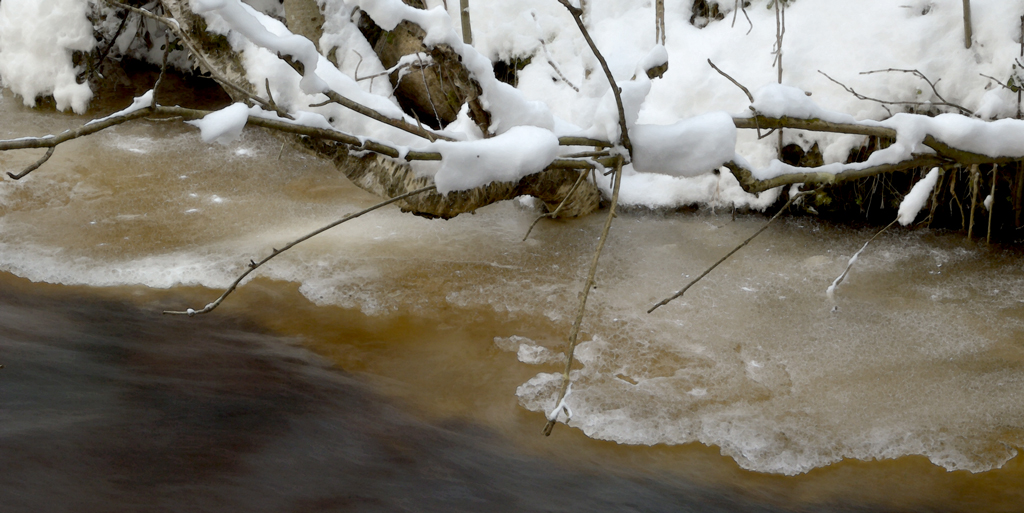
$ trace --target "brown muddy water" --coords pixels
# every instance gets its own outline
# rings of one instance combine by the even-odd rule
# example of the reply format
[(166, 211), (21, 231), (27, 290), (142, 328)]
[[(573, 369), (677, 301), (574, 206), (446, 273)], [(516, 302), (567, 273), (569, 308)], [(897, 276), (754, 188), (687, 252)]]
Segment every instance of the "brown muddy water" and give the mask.
[[(1024, 275), (1018, 249), (981, 247), (955, 235), (897, 229), (873, 243), (831, 301), (824, 291), (871, 232), (830, 226), (808, 218), (790, 218), (771, 229), (677, 302), (649, 316), (644, 312), (761, 226), (760, 216), (626, 212), (616, 220), (592, 300), (573, 377), (572, 420), (543, 438), (543, 410), (549, 409), (576, 296), (603, 220), (599, 215), (576, 221), (541, 223), (528, 242), (519, 242), (537, 212), (518, 203), (501, 203), (451, 221), (424, 220), (389, 209), (356, 220), (290, 251), (266, 267), (213, 314), (199, 318), (166, 317), (161, 309), (205, 306), (244, 266), (294, 237), (377, 201), (346, 183), (333, 169), (255, 130), (230, 146), (202, 144), (195, 130), (178, 124), (139, 122), (60, 147), (47, 165), (20, 182), (0, 181), (0, 383), (0, 510), (7, 511), (448, 511), (1024, 511), (1024, 465), (1017, 451), (1024, 443)], [(8, 95), (0, 102), (1, 138), (44, 134), (82, 123), (82, 119), (26, 109)], [(15, 170), (37, 159), (39, 151), (0, 154), (2, 171)]]

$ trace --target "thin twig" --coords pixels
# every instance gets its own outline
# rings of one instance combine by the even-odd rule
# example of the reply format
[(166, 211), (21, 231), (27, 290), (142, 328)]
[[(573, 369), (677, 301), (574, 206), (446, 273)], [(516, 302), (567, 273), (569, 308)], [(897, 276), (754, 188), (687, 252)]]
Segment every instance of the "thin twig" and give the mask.
[(865, 243), (860, 250), (855, 253), (850, 259), (847, 266), (842, 274), (834, 280), (832, 284), (826, 289), (826, 293), (829, 298), (833, 298), (835, 289), (843, 282), (851, 269), (858, 259), (859, 255), (866, 249), (869, 244), (895, 224), (900, 220), (897, 218), (888, 225), (880, 230)]
[(846, 275), (850, 273), (850, 269), (853, 268), (853, 264), (857, 263), (857, 259), (864, 251), (871, 242), (879, 238), (879, 236), (899, 221), (898, 217), (876, 233), (861, 246), (860, 251), (854, 253), (842, 274), (840, 274), (834, 282), (825, 289), (825, 293), (830, 299), (836, 292), (836, 288), (846, 280)]
[(107, 45), (105, 47), (99, 54), (92, 72), (99, 74), (102, 79), (102, 76), (98, 70), (118, 39), (122, 33), (130, 17), (130, 13), (126, 13), (124, 17)]
[(53, 154), (55, 150), (55, 145), (49, 147), (44, 156), (37, 161), (26, 168), (22, 172), (15, 174), (8, 171), (7, 175), (14, 180), (19, 180), (44, 164)]
[(590, 35), (582, 19), (583, 9), (572, 6), (568, 0), (557, 0), (570, 12), (584, 37), (601, 66), (610, 84), (617, 106), (619, 118), (620, 132), (620, 141), (622, 145), (627, 151), (632, 160), (633, 148), (629, 138), (624, 109), (621, 97), (621, 92), (615, 80), (605, 59)]
[[(777, 35), (775, 51), (776, 58), (774, 64), (777, 64), (777, 81), (781, 86), (783, 75), (783, 42), (785, 31), (785, 4), (783, 0), (774, 0), (777, 28)], [(783, 159), (784, 130), (779, 129), (777, 135), (777, 157), (781, 162)]]
[(420, 52), (416, 54), (419, 65), (420, 74), (426, 94), (428, 102), (431, 105), (438, 127), (443, 127), (444, 124), (441, 119), (437, 111), (431, 96), (430, 89), (426, 77), (426, 70), (427, 66), (423, 62)]
[(666, 42), (665, 17), (665, 9), (664, 0), (655, 0), (656, 34), (655, 43), (664, 46)]
[(895, 72), (912, 74), (920, 78), (926, 82), (932, 90), (934, 95), (942, 102), (941, 105), (950, 106), (959, 109), (963, 115), (973, 115), (973, 111), (948, 101), (941, 95), (937, 89), (937, 85), (941, 78), (933, 82), (928, 77), (918, 70), (914, 69), (899, 69), (889, 68), (882, 70), (876, 70), (861, 72), (860, 75), (866, 75), (878, 73), (890, 73)]
[(739, 88), (741, 89), (748, 98), (752, 104), (754, 102), (754, 98), (748, 88), (744, 86), (732, 77), (723, 71), (714, 64), (709, 57), (707, 61), (712, 68)]
[(965, 41), (965, 48), (970, 49), (972, 45), (972, 30), (971, 11), (970, 0), (963, 0), (964, 35)]
[(970, 217), (968, 227), (968, 239), (973, 240), (973, 230), (975, 219), (975, 211), (977, 203), (977, 199), (980, 189), (980, 170), (979, 165), (975, 164), (971, 166), (971, 200)]
[(1003, 83), (999, 80), (991, 76), (980, 73), (978, 74), (981, 76), (987, 78), (993, 81), (997, 85), (1011, 91), (1014, 91), (1014, 89)]
[(152, 102), (150, 106), (151, 109), (157, 106), (157, 97), (158, 89), (165, 75), (167, 67), (171, 44), (168, 38), (165, 38), (165, 41), (161, 67), (158, 77), (153, 86), (153, 95)]
[[(590, 291), (594, 286), (595, 277), (598, 263), (602, 250), (607, 240), (610, 228), (615, 215), (621, 181), (623, 160), (622, 156), (617, 156), (615, 166), (615, 175), (610, 209), (591, 263), (588, 275), (584, 288), (580, 294), (575, 320), (572, 327), (568, 343), (566, 364), (562, 376), (562, 386), (555, 405), (561, 404), (570, 384), (570, 372), (574, 359), (574, 352), (578, 339), (586, 307), (586, 302)], [(545, 436), (550, 436), (559, 412), (556, 408), (554, 419), (549, 418), (543, 432)]]
[(428, 140), (432, 140), (439, 139), (449, 141), (455, 141), (453, 138), (432, 132), (412, 124), (403, 119), (399, 119), (388, 117), (370, 108), (349, 99), (332, 90), (329, 90), (324, 93), (331, 101), (370, 118)]
[(989, 213), (987, 230), (986, 241), (986, 245), (990, 245), (992, 229), (993, 214), (994, 212), (996, 188), (998, 175), (998, 165), (994, 165), (992, 171), (993, 175), (990, 196), (988, 204), (988, 209)]
[(566, 158), (586, 158), (607, 157), (611, 155), (608, 151), (586, 151), (584, 152), (580, 152), (564, 155), (561, 157)]
[[(571, 87), (575, 92), (579, 93), (579, 88), (566, 78), (558, 66), (552, 59), (546, 45), (545, 39), (539, 39), (542, 50), (544, 51), (546, 60), (555, 72), (559, 79)], [(540, 28), (536, 13), (531, 11), (531, 15), (536, 23), (538, 23), (538, 28)]]
[(192, 316), (209, 313), (222, 303), (225, 298), (233, 292), (244, 278), (270, 260), (300, 243), (341, 224), (388, 205), (421, 193), (436, 189), (435, 185), (431, 185), (381, 202), (329, 224), (291, 242), (280, 249), (274, 249), (270, 255), (258, 262), (250, 261), (246, 269), (225, 291), (220, 297), (200, 310), (188, 309), (184, 311), (164, 311), (163, 314), (174, 315), (185, 315)]
[(673, 295), (661, 301), (650, 308), (647, 312), (649, 314), (655, 310), (682, 296), (686, 291), (706, 276), (718, 266), (744, 247), (769, 227), (791, 204), (794, 200), (815, 191), (804, 191), (790, 197), (780, 210), (760, 229), (716, 262), (707, 269), (699, 276), (690, 282), (684, 287)]
[(539, 222), (541, 220), (547, 217), (552, 219), (556, 218), (564, 206), (572, 196), (579, 186), (589, 173), (589, 170), (582, 170), (577, 180), (563, 199), (559, 204), (554, 211), (538, 216), (528, 229), (522, 240), (526, 241), (534, 228)]
[(737, 16), (736, 15), (737, 11), (742, 11), (749, 25), (748, 32), (745, 34), (749, 35), (750, 31), (752, 31), (753, 25), (745, 8), (745, 2), (742, 0), (736, 0), (734, 7), (734, 16), (732, 21), (731, 28), (734, 28)]
[(782, 46), (785, 32), (784, 9), (785, 4), (780, 0), (774, 0), (774, 5), (777, 28), (776, 35), (776, 42), (772, 52), (775, 56), (773, 63), (773, 67), (777, 66), (777, 80), (780, 85), (782, 82), (783, 71), (782, 60), (783, 53)]
[[(823, 72), (818, 69), (818, 72), (860, 100), (872, 101), (884, 105), (899, 105), (922, 106), (944, 106), (954, 108), (960, 110), (963, 115), (973, 115), (973, 112), (961, 106), (949, 102), (941, 101), (941, 97), (937, 96), (935, 97), (940, 98), (940, 102), (895, 101), (883, 100), (866, 96), (859, 93)], [(913, 72), (913, 70), (892, 70), (899, 71)], [(887, 70), (879, 70), (865, 73), (873, 73)], [(934, 92), (934, 84), (928, 81), (932, 86)]]

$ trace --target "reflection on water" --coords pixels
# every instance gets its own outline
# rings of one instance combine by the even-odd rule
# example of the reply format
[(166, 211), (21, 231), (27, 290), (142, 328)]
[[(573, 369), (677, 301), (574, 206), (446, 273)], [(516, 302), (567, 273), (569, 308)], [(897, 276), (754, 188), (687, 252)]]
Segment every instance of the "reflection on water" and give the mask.
[[(782, 221), (676, 302), (650, 316), (643, 312), (760, 227), (763, 218), (625, 212), (614, 225), (584, 329), (571, 405), (576, 417), (548, 440), (537, 434), (553, 401), (553, 380), (581, 280), (603, 220), (598, 215), (577, 221), (540, 223), (528, 242), (519, 242), (536, 213), (516, 203), (504, 203), (450, 221), (426, 220), (389, 210), (366, 216), (297, 247), (266, 266), (213, 316), (252, 319), (265, 330), (297, 340), (431, 423), (457, 422), (483, 426), (516, 452), (569, 465), (653, 471), (706, 490), (736, 489), (757, 502), (795, 508), (858, 504), (896, 509), (971, 510), (973, 506), (1013, 511), (1021, 501), (1019, 448), (1024, 444), (1024, 274), (1015, 251), (981, 249), (957, 236), (894, 230), (873, 243), (830, 303), (823, 292), (871, 232), (829, 226), (804, 217)], [(38, 281), (101, 286), (114, 302), (170, 300), (169, 293), (134, 286), (175, 287), (173, 308), (200, 307), (219, 293), (199, 286), (224, 287), (250, 261), (300, 234), (375, 202), (325, 165), (255, 130), (233, 146), (204, 145), (190, 128), (140, 122), (61, 148), (48, 165), (21, 182), (0, 181), (0, 269)], [(52, 131), (74, 120), (1, 102), (11, 136)], [(4, 169), (30, 163), (35, 155), (0, 154)], [(188, 326), (196, 319), (175, 319), (160, 326)]]

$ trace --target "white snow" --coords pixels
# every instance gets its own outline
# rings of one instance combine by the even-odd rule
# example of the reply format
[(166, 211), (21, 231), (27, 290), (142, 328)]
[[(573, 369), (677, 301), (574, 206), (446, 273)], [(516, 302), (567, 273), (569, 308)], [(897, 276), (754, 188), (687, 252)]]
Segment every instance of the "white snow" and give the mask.
[(299, 83), (304, 93), (313, 94), (325, 91), (328, 85), (315, 74), (321, 57), (313, 43), (304, 37), (292, 34), (283, 35), (272, 33), (259, 20), (267, 16), (238, 0), (193, 0), (190, 5), (196, 14), (218, 15), (231, 29), (240, 33), (253, 43), (279, 54), (292, 56), (303, 64), (303, 78)]
[(1013, 119), (1002, 119), (994, 121), (985, 121), (956, 114), (943, 114), (935, 117), (907, 114), (898, 114), (880, 124), (894, 128), (899, 132), (899, 138), (909, 145), (911, 151), (917, 152), (926, 151), (921, 145), (927, 133), (949, 145), (963, 150), (991, 157), (1005, 156), (1010, 157), (1024, 157), (1024, 121)]
[(904, 198), (899, 207), (897, 219), (901, 225), (907, 226), (913, 222), (929, 198), (937, 182), (940, 170), (936, 167), (931, 170), (925, 177), (915, 184), (911, 190)]
[[(785, 131), (786, 141), (808, 149), (817, 142), (827, 165), (814, 171), (830, 173), (899, 161), (930, 150), (921, 146), (925, 134), (984, 155), (1024, 155), (1024, 124), (1013, 120), (981, 121), (1016, 115), (1016, 95), (1001, 86), (1013, 72), (1011, 66), (1019, 51), (1019, 23), (1003, 13), (1024, 8), (1024, 0), (975, 0), (975, 46), (963, 49), (961, 10), (956, 0), (836, 2), (805, 0), (787, 7), (783, 84), (777, 84), (770, 51), (775, 37), (774, 14), (766, 9), (748, 8), (753, 26), (750, 30), (741, 16), (735, 27), (730, 25), (732, 2), (718, 4), (728, 20), (711, 22), (701, 30), (688, 24), (690, 6), (686, 2), (666, 6), (670, 34), (664, 46), (655, 44), (651, 5), (631, 0), (590, 3), (586, 21), (622, 89), (627, 125), (636, 126), (641, 155), (623, 185), (640, 204), (666, 206), (727, 201), (749, 205), (764, 203), (729, 182), (713, 189), (672, 179), (673, 194), (664, 194), (663, 182), (644, 175), (655, 167), (671, 175), (689, 175), (712, 168), (676, 147), (659, 152), (652, 168), (646, 126), (678, 124), (710, 112), (731, 112), (750, 117), (746, 96), (707, 66), (708, 58), (754, 91), (753, 107), (760, 113), (847, 122), (879, 123), (899, 130), (899, 141), (866, 163), (842, 166), (850, 150), (864, 142), (863, 136)], [(417, 141), (411, 136), (333, 105), (309, 108), (325, 98), (317, 93), (327, 87), (389, 116), (413, 122), (396, 106), (387, 77), (354, 81), (384, 70), (352, 21), (351, 14), (361, 8), (386, 30), (407, 19), (425, 29), (427, 44), (449, 44), (460, 56), (482, 87), (482, 103), (492, 112), (491, 132), (500, 134), (516, 126), (534, 126), (565, 135), (588, 135), (614, 140), (619, 136), (618, 113), (606, 78), (564, 6), (549, 0), (474, 4), (474, 45), (462, 45), (455, 1), (446, 13), (440, 1), (430, 0), (426, 10), (413, 9), (399, 0), (318, 0), (327, 19), (320, 45), (335, 54), (340, 70), (317, 53), (314, 44), (289, 32), (280, 22), (236, 0), (197, 0), (191, 4), (242, 53), (249, 80), (262, 93), (268, 78), (276, 102), (292, 111), (313, 111), (338, 129), (407, 147)], [(77, 83), (70, 52), (89, 50), (95, 45), (86, 14), (91, 4), (86, 0), (56, 0), (46, 3), (10, 0), (0, 3), (0, 78), (29, 105), (40, 95), (53, 94), (59, 107), (83, 111), (91, 95), (87, 85)], [(859, 72), (890, 69), (920, 70), (947, 100), (976, 111), (979, 119), (949, 113), (932, 118), (903, 113), (907, 108), (858, 99), (820, 74), (819, 69), (864, 95), (894, 101), (920, 102), (924, 111), (944, 110), (928, 84), (911, 73), (886, 72), (863, 75)], [(774, 161), (774, 140), (758, 140), (750, 130), (736, 137), (735, 150), (762, 179), (800, 171)], [(123, 34), (114, 51), (154, 60), (164, 40), (152, 21), (132, 21), (125, 34), (140, 28), (152, 32), (152, 49)], [(491, 60), (533, 56), (514, 88), (493, 78)], [(479, 139), (476, 127), (462, 119), (450, 128), (456, 139)], [(638, 71), (663, 62), (672, 62), (664, 78), (650, 82)], [(304, 76), (298, 76), (276, 54), (290, 54), (304, 65)], [(275, 1), (248, 1), (262, 11), (281, 14)], [(111, 37), (117, 18), (109, 16), (99, 29), (101, 37)], [(665, 165), (678, 153), (685, 164)]]
[(154, 94), (154, 90), (151, 89), (142, 95), (133, 99), (132, 104), (126, 108), (122, 110), (105, 117), (92, 120), (85, 124), (88, 125), (104, 121), (111, 118), (130, 114), (139, 110), (148, 108), (153, 105)]
[(805, 91), (794, 87), (778, 84), (767, 84), (753, 92), (754, 101), (751, 105), (757, 113), (771, 117), (791, 117), (805, 119), (819, 119), (830, 122), (839, 123), (852, 123), (856, 121), (852, 116), (824, 109), (817, 105)]
[(659, 44), (653, 47), (644, 58), (640, 60), (637, 66), (638, 70), (646, 71), (652, 68), (666, 64), (669, 62), (669, 56), (665, 47)]
[(721, 112), (706, 114), (683, 120), (671, 125), (636, 124), (630, 131), (630, 138), (634, 148), (633, 159), (633, 169), (640, 172), (668, 174), (674, 176), (696, 176), (716, 169), (735, 156), (736, 129), (731, 116)]
[(556, 158), (559, 152), (558, 138), (551, 132), (537, 127), (521, 126), (512, 128), (506, 132), (493, 138), (464, 142), (437, 141), (422, 148), (428, 151), (438, 151), (444, 157), (434, 177), (438, 192), (444, 194), (453, 191), (470, 189), (493, 182), (512, 182), (530, 174), (540, 171)]
[(72, 65), (72, 51), (90, 51), (95, 45), (91, 23), (87, 18), (88, 2), (84, 0), (52, 0), (45, 2), (34, 0), (6, 0), (0, 3), (0, 76), (3, 84), (21, 97), (26, 106), (34, 106), (37, 96), (53, 94), (58, 110), (72, 109), (75, 113), (83, 114), (93, 94), (87, 84), (79, 83), (76, 76), (82, 70)]
[(249, 107), (242, 103), (236, 103), (212, 113), (199, 120), (185, 122), (199, 128), (201, 132), (201, 137), (204, 142), (216, 142), (225, 145), (238, 139), (247, 121), (250, 111)]

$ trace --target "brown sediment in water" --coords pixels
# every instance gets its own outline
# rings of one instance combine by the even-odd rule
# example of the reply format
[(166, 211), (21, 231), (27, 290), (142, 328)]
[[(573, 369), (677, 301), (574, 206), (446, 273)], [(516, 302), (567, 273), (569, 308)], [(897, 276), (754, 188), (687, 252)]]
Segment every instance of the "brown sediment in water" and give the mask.
[[(409, 408), (439, 423), (451, 417), (483, 423), (529, 454), (583, 468), (590, 465), (617, 466), (734, 490), (738, 494), (789, 508), (875, 508), (900, 511), (1017, 511), (1024, 502), (1024, 491), (1018, 485), (1024, 478), (1024, 458), (1017, 456), (998, 469), (977, 473), (962, 471), (949, 472), (919, 456), (907, 456), (891, 460), (871, 461), (846, 460), (796, 476), (774, 475), (741, 470), (731, 458), (720, 455), (717, 448), (698, 444), (642, 446), (624, 445), (586, 438), (579, 430), (559, 425), (551, 439), (540, 436), (543, 416), (523, 410), (508, 392), (536, 372), (522, 367), (513, 355), (496, 349), (491, 342), (496, 333), (516, 332), (529, 337), (543, 337), (543, 333), (563, 328), (541, 320), (532, 325), (511, 321), (484, 309), (473, 313), (436, 311), (436, 316), (397, 315), (369, 318), (357, 312), (334, 307), (317, 307), (303, 301), (296, 292), (291, 299), (281, 296), (280, 286), (264, 282), (261, 287), (274, 288), (275, 303), (255, 298), (246, 301), (243, 310), (259, 312), (264, 304), (268, 311), (258, 314), (274, 332), (303, 338), (310, 347), (344, 367), (371, 374), (379, 388)], [(275, 315), (272, 311), (282, 298), (289, 306), (287, 315)]]
[[(350, 408), (361, 409), (359, 436), (382, 437), (403, 448), (410, 462), (428, 459), (431, 452), (453, 450), (450, 441), (394, 427), (395, 413), (380, 413), (373, 403), (394, 403), (421, 420), (397, 420), (398, 424), (434, 426), (464, 434), (464, 426), (478, 425), (487, 434), (464, 450), (479, 451), (478, 443), (488, 444), (507, 457), (557, 469), (553, 482), (566, 479), (562, 472), (582, 472), (578, 480), (600, 482), (611, 476), (628, 476), (622, 490), (632, 490), (636, 480), (654, 479), (666, 499), (678, 492), (698, 497), (729, 496), (722, 511), (744, 511), (760, 507), (805, 511), (1018, 511), (1024, 492), (1018, 487), (1024, 476), (1024, 464), (1019, 456), (998, 469), (980, 473), (948, 472), (918, 456), (871, 462), (848, 460), (792, 477), (744, 471), (715, 448), (698, 444), (631, 446), (586, 438), (579, 430), (559, 425), (550, 439), (540, 435), (543, 416), (523, 410), (508, 391), (532, 375), (510, 355), (493, 347), (493, 334), (513, 331), (534, 336), (553, 327), (546, 321), (530, 326), (483, 309), (473, 312), (439, 312), (432, 318), (400, 313), (372, 318), (352, 309), (315, 306), (297, 293), (295, 285), (258, 279), (214, 316), (192, 319), (162, 317), (157, 312), (171, 303), (202, 300), (214, 291), (202, 289), (164, 291), (133, 287), (97, 288), (35, 284), (3, 273), (0, 277), (7, 312), (13, 304), (42, 321), (60, 333), (59, 319), (71, 310), (93, 335), (98, 327), (122, 334), (143, 333), (135, 348), (123, 339), (119, 343), (131, 366), (170, 380), (182, 378), (199, 383), (198, 411), (176, 403), (146, 403), (148, 413), (119, 426), (129, 438), (148, 414), (199, 416), (198, 424), (187, 422), (168, 433), (179, 439), (212, 437), (198, 445), (187, 441), (174, 461), (196, 479), (266, 479), (238, 467), (238, 461), (258, 455), (305, 412)], [(354, 392), (321, 387), (287, 366), (310, 359), (281, 344), (288, 339), (329, 359), (371, 389), (355, 393), (362, 399), (346, 399)], [(155, 468), (127, 480), (128, 486), (101, 490), (114, 502), (143, 490), (163, 489), (180, 479)], [(120, 475), (117, 452), (163, 450), (148, 442), (126, 439), (119, 442), (100, 439), (91, 451), (107, 461), (99, 471)], [(251, 419), (241, 424), (216, 419), (228, 411), (217, 400), (263, 413), (271, 418)], [(53, 470), (53, 480), (74, 479), (76, 472), (94, 472), (98, 469), (72, 465)], [(416, 473), (399, 461), (383, 464), (383, 472)], [(169, 386), (167, 381), (151, 378), (133, 378), (145, 388)], [(279, 455), (300, 464), (312, 455), (299, 451)], [(18, 362), (5, 350), (6, 373), (17, 372)], [(207, 493), (221, 486), (213, 484), (191, 503), (204, 508)], [(63, 446), (70, 456), (82, 449), (74, 437)], [(47, 482), (24, 485), (33, 493), (47, 492)], [(344, 503), (322, 498), (316, 510)], [(359, 500), (387, 500), (371, 491)], [(440, 468), (459, 467), (460, 462), (434, 462)], [(225, 503), (232, 504), (234, 489), (227, 488)], [(311, 474), (306, 476), (324, 488), (331, 487)], [(74, 504), (74, 487), (62, 496)], [(0, 444), (19, 440), (8, 432)], [(328, 451), (317, 458), (345, 457)], [(39, 462), (13, 461), (24, 468)], [(170, 456), (161, 453), (149, 456), (159, 461)], [(463, 479), (505, 479), (480, 475)], [(95, 342), (99, 355), (111, 353)], [(292, 439), (291, 444), (324, 442)], [(206, 407), (214, 417), (202, 419)], [(54, 373), (69, 372), (55, 364)], [(33, 454), (22, 447), (18, 455)]]
[(520, 451), (498, 434), (477, 424), (456, 420), (425, 422), (391, 405), (393, 401), (282, 338), (272, 336), (250, 320), (231, 314), (188, 320), (158, 315), (161, 302), (189, 299), (195, 294), (122, 288), (118, 290), (34, 284), (0, 272), (0, 358), (6, 365), (0, 375), (0, 501), (5, 512), (96, 511), (568, 511), (675, 510), (681, 507), (713, 512), (782, 510), (718, 488), (666, 479), (650, 471), (545, 459)]

